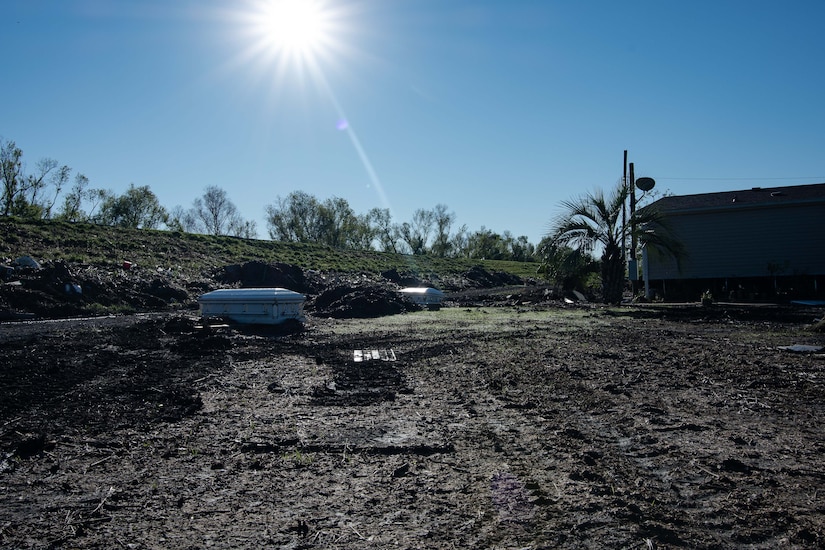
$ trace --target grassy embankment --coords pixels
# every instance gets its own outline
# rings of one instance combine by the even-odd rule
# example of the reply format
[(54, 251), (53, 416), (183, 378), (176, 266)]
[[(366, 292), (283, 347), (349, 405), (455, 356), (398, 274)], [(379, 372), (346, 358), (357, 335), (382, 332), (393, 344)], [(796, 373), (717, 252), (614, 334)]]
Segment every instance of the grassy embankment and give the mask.
[(183, 273), (193, 276), (207, 273), (221, 266), (249, 261), (280, 262), (308, 269), (346, 273), (377, 273), (394, 268), (403, 273), (448, 275), (465, 272), (476, 265), (490, 271), (502, 271), (525, 277), (535, 277), (538, 264), (517, 262), (488, 260), (449, 259), (376, 252), (343, 251), (320, 245), (282, 242), (202, 235), (160, 230), (128, 229), (81, 223), (18, 220), (13, 218), (0, 218), (0, 259), (28, 255), (39, 261), (62, 260), (72, 263), (98, 265), (118, 265), (127, 260), (142, 266), (173, 267)]

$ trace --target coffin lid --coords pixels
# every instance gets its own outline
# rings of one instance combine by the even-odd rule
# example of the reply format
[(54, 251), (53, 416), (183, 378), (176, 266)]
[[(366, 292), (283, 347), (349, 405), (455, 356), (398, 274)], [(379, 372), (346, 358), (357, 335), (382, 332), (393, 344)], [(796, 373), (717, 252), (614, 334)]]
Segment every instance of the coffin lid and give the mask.
[(221, 289), (209, 292), (200, 296), (198, 302), (258, 302), (277, 303), (302, 302), (305, 300), (305, 296), (299, 293), (283, 288), (249, 288), (245, 289)]
[(434, 288), (428, 287), (409, 287), (401, 289), (401, 293), (420, 295), (443, 296), (443, 292)]

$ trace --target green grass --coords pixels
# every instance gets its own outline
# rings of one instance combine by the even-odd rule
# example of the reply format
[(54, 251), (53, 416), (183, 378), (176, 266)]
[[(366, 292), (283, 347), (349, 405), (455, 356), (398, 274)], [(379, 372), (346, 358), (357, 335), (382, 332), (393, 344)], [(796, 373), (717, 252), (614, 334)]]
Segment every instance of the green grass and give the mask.
[(520, 333), (527, 327), (550, 330), (556, 333), (568, 331), (577, 333), (600, 330), (614, 321), (598, 312), (585, 309), (565, 309), (561, 308), (532, 310), (515, 307), (498, 307), (457, 307), (443, 308), (437, 311), (422, 311), (365, 320), (361, 319), (337, 320), (334, 326), (317, 328), (321, 332), (328, 330), (338, 335), (361, 334), (371, 331), (382, 332), (395, 332), (405, 334), (420, 334), (424, 333), (433, 335), (445, 333), (497, 334)]
[(419, 276), (461, 274), (475, 266), (480, 266), (489, 271), (501, 271), (524, 277), (535, 277), (537, 264), (507, 261), (450, 259), (364, 251), (343, 251), (320, 245), (192, 234), (170, 231), (126, 229), (82, 223), (74, 223), (43, 220), (20, 220), (13, 218), (0, 218), (0, 257), (15, 258), (27, 254), (39, 261), (58, 260), (95, 265), (121, 265), (124, 260), (148, 267), (179, 267), (181, 272), (190, 276), (206, 274), (222, 266), (255, 260), (268, 263), (281, 262), (309, 269), (347, 273), (378, 273), (395, 268), (401, 273)]

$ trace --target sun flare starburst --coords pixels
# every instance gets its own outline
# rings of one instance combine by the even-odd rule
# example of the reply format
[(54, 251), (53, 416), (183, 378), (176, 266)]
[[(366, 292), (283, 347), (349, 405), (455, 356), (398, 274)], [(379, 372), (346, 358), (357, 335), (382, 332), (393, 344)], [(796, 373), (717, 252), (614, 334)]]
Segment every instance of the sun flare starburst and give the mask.
[(268, 51), (269, 55), (289, 57), (294, 61), (311, 61), (323, 54), (333, 40), (334, 24), (331, 9), (321, 0), (262, 0), (251, 15), (251, 29), (260, 47)]

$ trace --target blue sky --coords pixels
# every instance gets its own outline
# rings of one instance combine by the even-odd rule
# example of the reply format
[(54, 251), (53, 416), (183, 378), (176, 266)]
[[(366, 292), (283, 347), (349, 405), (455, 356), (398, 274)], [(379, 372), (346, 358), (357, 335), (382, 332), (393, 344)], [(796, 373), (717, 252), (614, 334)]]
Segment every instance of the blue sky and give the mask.
[(30, 169), (40, 157), (53, 158), (90, 178), (91, 186), (123, 193), (131, 183), (150, 186), (165, 207), (188, 206), (211, 184), (224, 188), (245, 218), (256, 220), (260, 237), (267, 237), (263, 207), (298, 189), (322, 199), (341, 196), (360, 214), (374, 207), (390, 208), (395, 222), (410, 221), (414, 210), (444, 204), (456, 214), (457, 225), (527, 236), (536, 244), (563, 200), (600, 188), (610, 188), (621, 179), (624, 149), (639, 175), (656, 178), (658, 190), (678, 194), (825, 182), (825, 40), (825, 1), (726, 1), (382, 0), (328, 0), (323, 3), (326, 25), (322, 43), (303, 59), (278, 49), (259, 28), (265, 0), (3, 0), (0, 6), (0, 46), (4, 52), (0, 90), (0, 137), (17, 142)]

